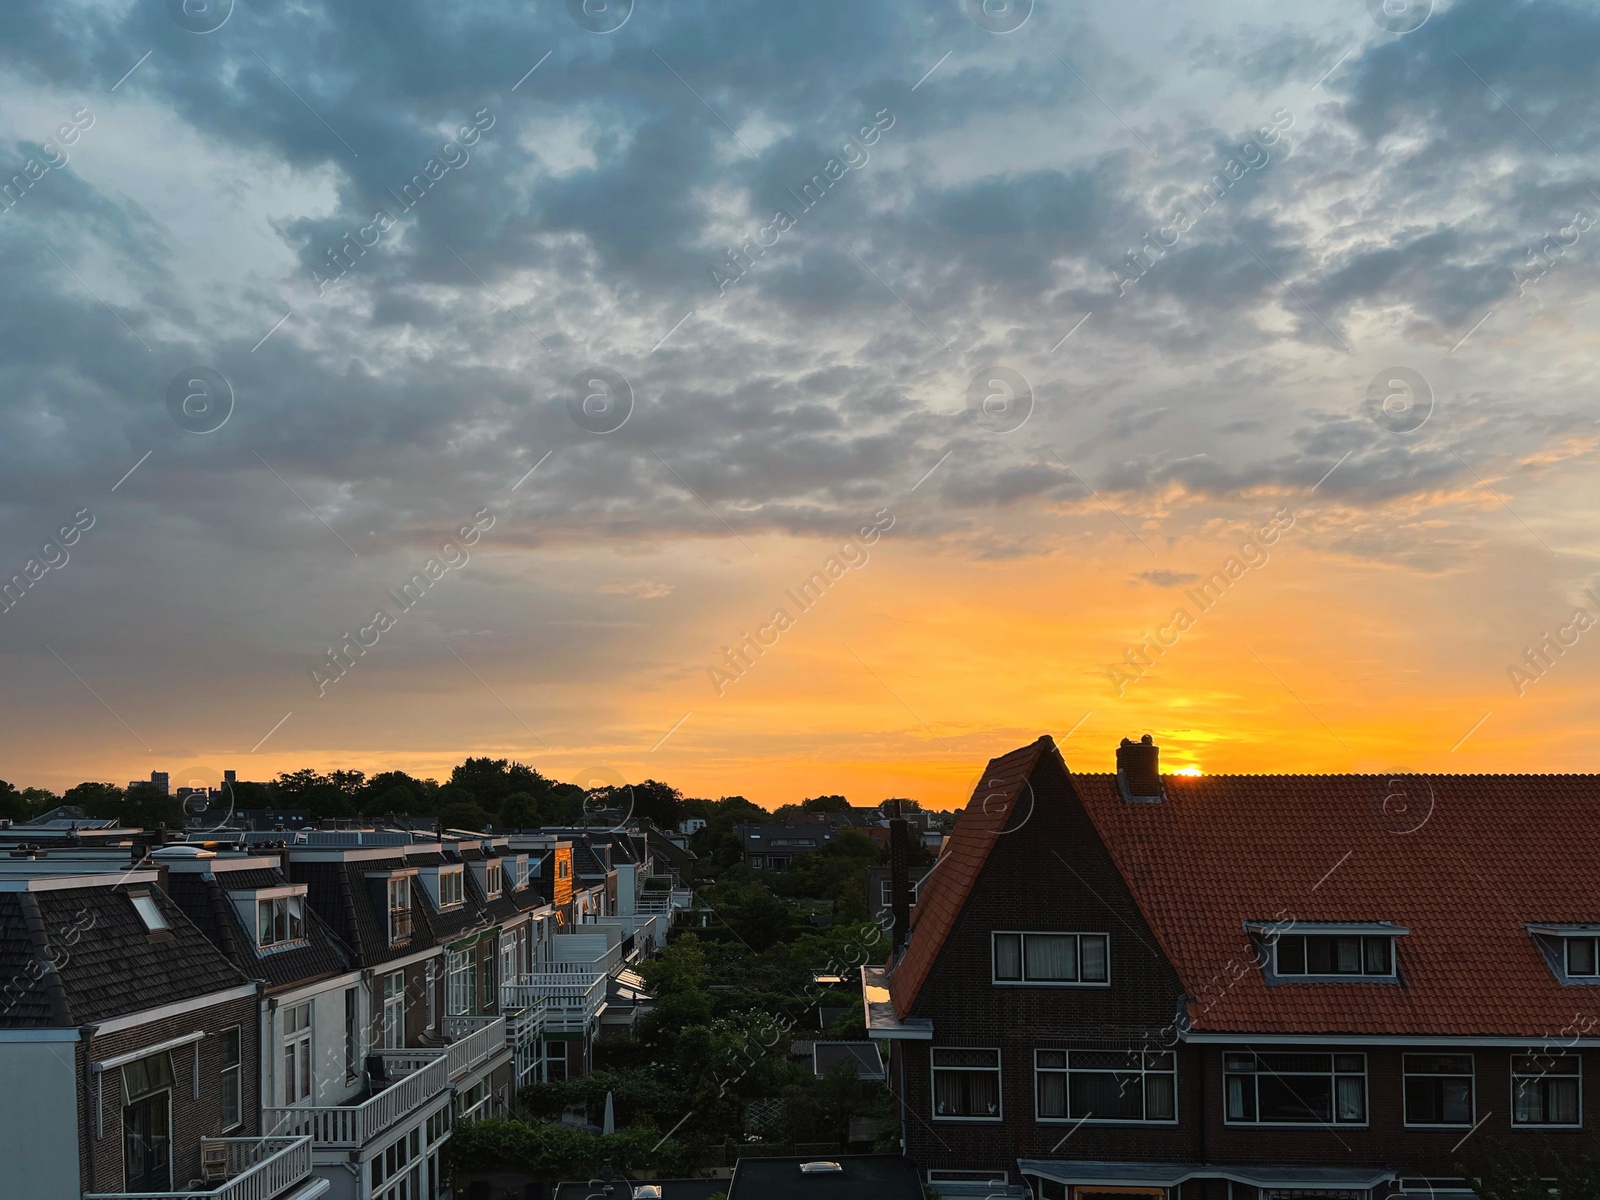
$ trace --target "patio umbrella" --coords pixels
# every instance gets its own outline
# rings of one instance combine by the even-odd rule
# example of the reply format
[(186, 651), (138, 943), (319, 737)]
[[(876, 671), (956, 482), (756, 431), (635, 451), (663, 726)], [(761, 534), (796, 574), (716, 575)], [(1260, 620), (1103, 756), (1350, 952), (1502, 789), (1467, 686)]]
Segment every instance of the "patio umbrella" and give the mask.
[(605, 1101), (602, 1133), (608, 1135), (615, 1132), (615, 1124), (614, 1105), (612, 1092), (608, 1090)]

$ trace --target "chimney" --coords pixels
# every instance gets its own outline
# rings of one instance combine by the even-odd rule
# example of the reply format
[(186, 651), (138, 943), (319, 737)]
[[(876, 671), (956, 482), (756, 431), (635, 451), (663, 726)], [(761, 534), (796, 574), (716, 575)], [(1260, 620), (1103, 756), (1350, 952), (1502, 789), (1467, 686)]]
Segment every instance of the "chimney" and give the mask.
[(892, 937), (892, 954), (897, 955), (908, 941), (910, 916), (909, 841), (908, 823), (902, 815), (900, 802), (895, 800), (893, 814), (889, 824), (891, 887)]
[(1127, 737), (1122, 740), (1116, 754), (1118, 783), (1124, 799), (1129, 802), (1160, 802), (1164, 797), (1159, 770), (1159, 749), (1154, 743), (1151, 735), (1145, 734), (1137, 744)]

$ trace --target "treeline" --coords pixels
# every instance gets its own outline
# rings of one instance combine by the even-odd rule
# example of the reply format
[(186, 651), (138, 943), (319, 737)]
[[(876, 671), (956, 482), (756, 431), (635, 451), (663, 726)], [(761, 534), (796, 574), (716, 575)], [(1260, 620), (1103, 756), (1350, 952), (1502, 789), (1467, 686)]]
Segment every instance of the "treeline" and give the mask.
[[(240, 781), (212, 797), (210, 810), (299, 810), (318, 820), (397, 817), (439, 822), (452, 829), (510, 829), (594, 822), (614, 813), (631, 813), (670, 829), (693, 810), (719, 802), (686, 799), (679, 790), (659, 781), (587, 790), (549, 778), (525, 764), (504, 759), (468, 758), (453, 768), (446, 782), (394, 770), (372, 774), (348, 769), (322, 773), (310, 768), (285, 772), (268, 782)], [(87, 817), (115, 819), (129, 826), (178, 828), (185, 820), (184, 802), (146, 782), (124, 787), (101, 781), (84, 781), (59, 795), (42, 788), (19, 789), (0, 780), (0, 816), (19, 822), (63, 804), (79, 807)], [(740, 798), (734, 798), (740, 811), (753, 810), (762, 819), (768, 814)], [(188, 816), (200, 811), (200, 802), (190, 800)]]

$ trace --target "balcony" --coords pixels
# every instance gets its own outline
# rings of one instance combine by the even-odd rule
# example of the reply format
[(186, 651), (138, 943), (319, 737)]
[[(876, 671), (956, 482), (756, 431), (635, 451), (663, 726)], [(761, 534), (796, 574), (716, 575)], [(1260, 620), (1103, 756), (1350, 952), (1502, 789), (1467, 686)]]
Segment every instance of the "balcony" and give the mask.
[(406, 1072), (364, 1102), (338, 1106), (305, 1106), (262, 1108), (262, 1124), (279, 1136), (310, 1136), (316, 1149), (358, 1149), (449, 1088), (451, 1081), (449, 1056), (437, 1050), (383, 1051), (386, 1068)]
[(208, 1168), (225, 1175), (227, 1180), (206, 1191), (187, 1190), (155, 1193), (86, 1193), (85, 1200), (197, 1200), (273, 1200), (289, 1189), (310, 1179), (313, 1171), (311, 1138), (306, 1136), (287, 1137), (202, 1139), (202, 1161)]
[(542, 1014), (541, 1024), (543, 1031), (561, 1033), (586, 1033), (591, 1029), (605, 1006), (608, 974), (587, 964), (555, 963), (536, 973), (518, 975), (501, 983), (501, 1007), (509, 1011), (538, 1008)]

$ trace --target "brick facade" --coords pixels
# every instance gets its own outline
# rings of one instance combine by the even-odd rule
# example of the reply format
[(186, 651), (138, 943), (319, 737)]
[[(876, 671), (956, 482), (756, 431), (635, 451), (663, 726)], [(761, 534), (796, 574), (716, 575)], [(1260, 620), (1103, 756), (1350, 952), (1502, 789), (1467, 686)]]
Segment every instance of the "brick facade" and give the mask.
[[(197, 1043), (172, 1050), (173, 1083), (171, 1109), (173, 1187), (179, 1189), (201, 1175), (200, 1139), (219, 1136), (240, 1137), (259, 1134), (258, 999), (249, 996), (217, 1004), (190, 1009), (149, 1024), (94, 1037), (77, 1046), (79, 1077), (88, 1080), (87, 1088), (80, 1088), (80, 1168), (84, 1190), (113, 1191), (124, 1190), (122, 1074), (119, 1067), (103, 1071), (103, 1092), (85, 1064), (118, 1057), (201, 1030), (205, 1034)], [(222, 1087), (219, 1033), (237, 1024), (241, 1032), (242, 1126), (225, 1132), (222, 1127)], [(198, 1098), (194, 1085), (194, 1058), (198, 1046)], [(97, 1138), (96, 1113), (97, 1099), (103, 1123)]]

